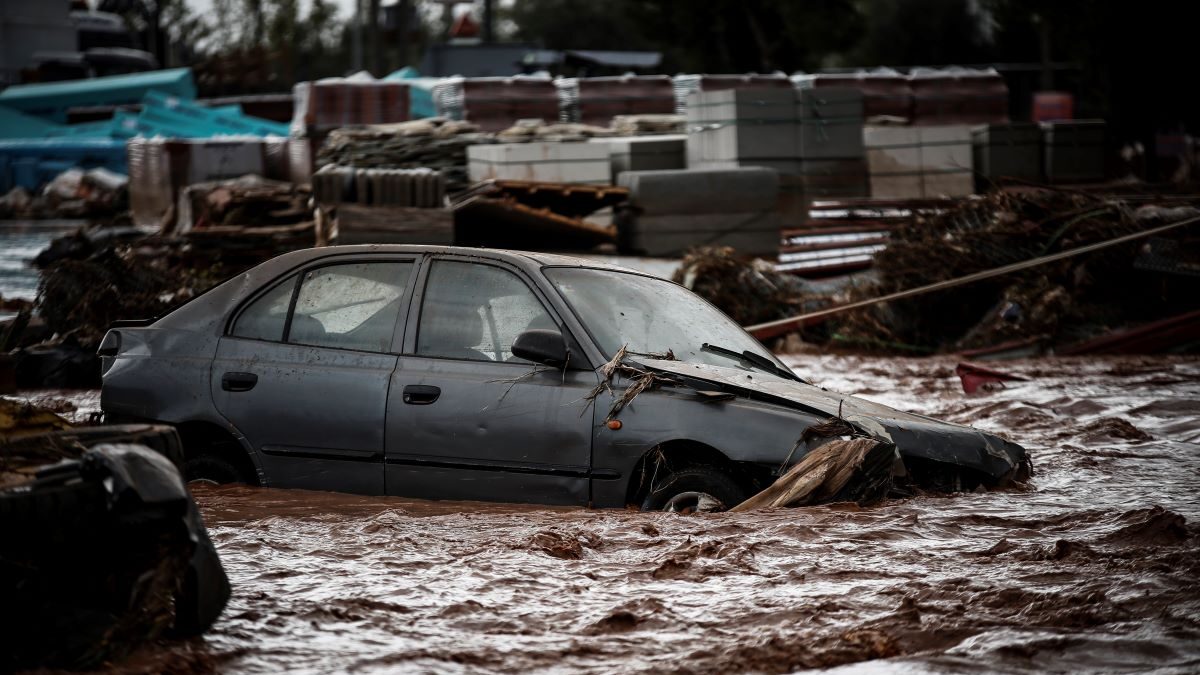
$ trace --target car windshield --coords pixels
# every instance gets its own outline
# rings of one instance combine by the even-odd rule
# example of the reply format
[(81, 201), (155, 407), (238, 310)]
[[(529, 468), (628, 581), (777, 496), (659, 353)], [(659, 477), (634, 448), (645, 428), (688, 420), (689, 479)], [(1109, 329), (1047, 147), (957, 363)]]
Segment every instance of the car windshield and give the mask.
[(706, 344), (739, 353), (747, 351), (766, 358), (772, 363), (778, 363), (769, 352), (728, 317), (706, 301), (684, 288), (665, 280), (616, 271), (581, 268), (547, 268), (546, 275), (559, 290), (607, 358), (611, 358), (624, 344), (630, 352), (661, 354), (670, 350), (679, 361), (749, 369), (751, 365), (733, 356), (701, 348)]

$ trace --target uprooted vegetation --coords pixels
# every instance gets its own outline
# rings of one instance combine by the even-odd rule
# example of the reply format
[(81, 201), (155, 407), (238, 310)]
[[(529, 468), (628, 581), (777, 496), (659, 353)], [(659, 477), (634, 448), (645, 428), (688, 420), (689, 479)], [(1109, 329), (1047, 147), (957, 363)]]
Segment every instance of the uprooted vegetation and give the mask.
[[(890, 235), (887, 247), (875, 254), (872, 271), (836, 282), (812, 283), (772, 271), (762, 261), (746, 261), (730, 249), (706, 248), (691, 251), (675, 278), (747, 326), (910, 290), (1102, 242), (1200, 215), (1200, 200), (1191, 194), (1177, 197), (1099, 194), (1067, 189), (1025, 188), (996, 191), (961, 201), (946, 210), (915, 210)], [(1191, 226), (981, 280), (841, 313), (798, 330), (805, 341), (822, 345), (907, 354), (946, 352), (1024, 341), (1045, 349), (1068, 346), (1117, 329), (1136, 325), (1200, 308), (1200, 258), (1196, 253), (1200, 226)]]

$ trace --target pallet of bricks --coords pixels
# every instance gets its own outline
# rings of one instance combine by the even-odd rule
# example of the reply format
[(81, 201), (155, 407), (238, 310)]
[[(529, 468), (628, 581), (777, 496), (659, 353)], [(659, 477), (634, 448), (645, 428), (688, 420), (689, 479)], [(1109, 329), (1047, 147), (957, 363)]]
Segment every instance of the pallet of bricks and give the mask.
[(336, 129), (349, 126), (398, 123), (410, 120), (409, 84), (395, 80), (379, 80), (356, 76), (351, 78), (333, 78), (296, 84), (293, 90), (294, 106), (293, 119), (290, 127), (289, 162), (293, 183), (307, 183), (316, 169), (316, 156), (329, 133)]
[(560, 120), (559, 97), (554, 83), (546, 77), (514, 76), (515, 77), (448, 78), (434, 86), (433, 95), (438, 114), (452, 119), (470, 121), (486, 132), (496, 132), (509, 128), (520, 119), (538, 119), (551, 123)]
[(672, 79), (663, 75), (647, 76), (624, 75), (615, 77), (561, 78), (555, 81), (560, 99), (561, 119), (565, 122), (574, 122), (605, 127), (611, 126), (614, 117), (625, 115), (642, 115), (671, 114), (675, 112), (675, 94)]
[(863, 101), (860, 91), (849, 87), (795, 89), (790, 80), (780, 77), (778, 84), (768, 85), (763, 81), (732, 88), (720, 80), (714, 88), (702, 77), (699, 88), (688, 96), (688, 166), (696, 168), (725, 168), (755, 166), (773, 169), (779, 174), (780, 190), (779, 212), (784, 226), (804, 222), (808, 201), (862, 197), (868, 195), (867, 174), (862, 141)]

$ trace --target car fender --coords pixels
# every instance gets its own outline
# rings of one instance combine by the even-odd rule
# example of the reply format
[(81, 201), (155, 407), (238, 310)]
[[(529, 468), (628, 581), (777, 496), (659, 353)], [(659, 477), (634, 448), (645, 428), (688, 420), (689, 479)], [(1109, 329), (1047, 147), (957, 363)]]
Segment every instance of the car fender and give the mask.
[(683, 441), (711, 447), (733, 462), (779, 467), (792, 453), (794, 460), (809, 452), (806, 445), (797, 446), (803, 430), (821, 421), (822, 417), (792, 408), (742, 396), (720, 400), (705, 397), (686, 387), (673, 387), (642, 392), (615, 417), (621, 423), (616, 430), (604, 422), (613, 398), (604, 393), (596, 399), (597, 430), (593, 448), (593, 503), (597, 506), (623, 506), (626, 491), (638, 464), (649, 451), (666, 443)]
[(141, 328), (115, 328), (109, 333), (119, 333), (117, 354), (102, 357), (101, 364), (103, 384), (101, 391), (101, 409), (112, 419), (132, 419), (179, 425), (187, 423), (207, 423), (228, 432), (246, 452), (257, 470), (261, 467), (259, 457), (240, 432), (216, 409), (211, 393), (211, 369), (218, 339), (212, 332), (160, 327), (156, 326)]

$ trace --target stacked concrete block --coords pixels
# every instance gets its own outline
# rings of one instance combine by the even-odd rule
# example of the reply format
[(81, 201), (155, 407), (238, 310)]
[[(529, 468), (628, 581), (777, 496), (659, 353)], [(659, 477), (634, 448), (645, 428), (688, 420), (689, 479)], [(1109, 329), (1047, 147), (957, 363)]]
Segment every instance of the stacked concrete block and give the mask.
[(652, 136), (592, 138), (589, 142), (607, 147), (610, 155), (612, 176), (615, 178), (626, 171), (671, 170), (686, 168), (686, 150), (687, 136), (682, 134)]
[(797, 92), (801, 125), (799, 137), (799, 157), (808, 160), (863, 158), (864, 154), (862, 135), (864, 109), (863, 94), (856, 89), (845, 87), (826, 87), (819, 89), (804, 89)]
[(612, 180), (610, 150), (604, 145), (582, 142), (532, 142), (520, 143), (469, 146), (467, 150), (469, 178), (474, 182), (493, 179), (602, 185), (611, 184)]
[(767, 166), (779, 169), (798, 159), (799, 123), (796, 95), (791, 88), (749, 89), (734, 89), (696, 92), (688, 96), (688, 166)]
[(871, 196), (878, 198), (899, 199), (914, 199), (924, 196), (920, 172), (920, 142), (917, 128), (905, 126), (870, 126), (863, 129)]
[(971, 194), (974, 189), (972, 146), (970, 126), (962, 125), (920, 127), (920, 166), (924, 196), (928, 198), (962, 196)]
[(1011, 123), (982, 125), (972, 128), (973, 161), (979, 180), (985, 183), (1007, 177), (1035, 181), (1042, 180), (1041, 128), (1034, 123)]
[(1053, 183), (1099, 181), (1105, 177), (1105, 122), (1101, 120), (1065, 120), (1041, 123), (1043, 138), (1043, 168), (1046, 181)]
[(677, 256), (692, 248), (703, 246), (730, 246), (747, 255), (777, 256), (780, 242), (780, 218), (776, 209), (779, 196), (779, 179), (776, 172), (768, 169), (752, 167), (716, 170), (635, 171), (622, 173), (619, 178), (620, 185), (629, 189), (633, 216), (618, 220), (619, 244), (623, 250), (654, 256)]
[(912, 199), (970, 195), (974, 189), (972, 147), (970, 127), (963, 125), (925, 127), (867, 127), (864, 132), (871, 195), (876, 198), (895, 199)]
[(771, 89), (693, 93), (689, 100), (688, 162), (691, 167), (725, 169), (752, 166), (773, 169), (780, 174), (782, 195), (780, 211), (788, 225), (803, 220), (806, 200), (863, 197), (869, 193), (862, 135), (863, 101), (861, 92), (851, 88), (828, 87), (817, 90), (795, 90)]

